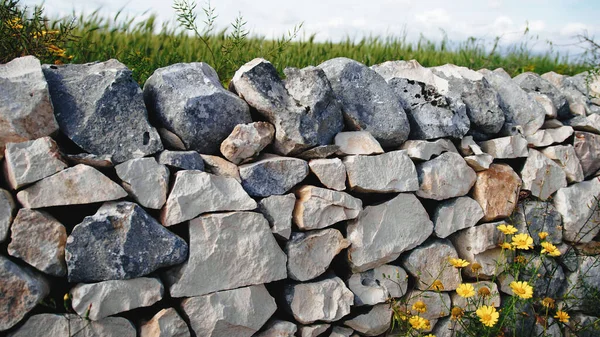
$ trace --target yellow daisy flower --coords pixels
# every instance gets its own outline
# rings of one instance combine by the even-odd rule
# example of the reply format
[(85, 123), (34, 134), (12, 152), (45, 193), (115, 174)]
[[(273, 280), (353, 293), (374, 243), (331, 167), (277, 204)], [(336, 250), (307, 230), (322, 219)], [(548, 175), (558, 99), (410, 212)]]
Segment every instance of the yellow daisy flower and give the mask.
[(545, 297), (542, 301), (542, 304), (543, 306), (551, 309), (554, 308), (555, 304), (555, 300), (549, 297)]
[(409, 320), (409, 322), (414, 329), (419, 330), (426, 330), (429, 326), (430, 328), (430, 324), (429, 320), (419, 316), (412, 316)]
[(560, 322), (564, 323), (568, 323), (570, 317), (569, 314), (561, 310), (558, 310), (555, 316), (553, 317), (559, 319)]
[(504, 242), (499, 246), (503, 249), (512, 250), (513, 248), (513, 247), (510, 243), (506, 242)]
[(473, 296), (475, 295), (475, 291), (473, 286), (474, 285), (466, 283), (468, 284), (461, 284), (456, 290), (457, 294), (462, 297), (464, 298), (468, 298)]
[(425, 313), (427, 310), (427, 306), (424, 302), (420, 301), (418, 301), (414, 303), (412, 307), (413, 310), (420, 313)]
[(476, 315), (480, 318), (480, 322), (486, 326), (490, 327), (494, 326), (497, 322), (499, 318), (499, 314), (493, 306), (486, 306), (484, 305), (476, 310)]
[(451, 320), (455, 320), (460, 319), (464, 314), (464, 310), (461, 308), (456, 306), (451, 309)]
[(491, 295), (491, 292), (489, 288), (484, 286), (478, 290), (478, 295), (482, 297), (486, 297)]
[(510, 287), (515, 295), (516, 295), (523, 299), (527, 299), (532, 297), (533, 295), (533, 287), (530, 286), (527, 282), (521, 281), (514, 281), (510, 283)]
[(510, 235), (515, 233), (519, 231), (513, 226), (511, 225), (503, 225), (505, 224), (497, 226), (497, 229), (501, 231), (503, 233), (507, 235)]
[(430, 288), (435, 291), (443, 291), (444, 289), (443, 283), (439, 280), (435, 280), (432, 284)]
[(548, 238), (549, 233), (547, 232), (541, 231), (543, 232), (539, 232), (538, 235), (541, 240), (544, 240), (547, 236)]
[(462, 268), (468, 266), (470, 263), (465, 260), (458, 258), (449, 258), (449, 263), (456, 268)]
[(432, 334), (429, 334), (425, 336), (423, 337), (436, 337), (436, 336)]
[(548, 255), (556, 257), (561, 255), (560, 251), (558, 250), (556, 246), (551, 243), (547, 242), (542, 242), (541, 245), (543, 248), (541, 251), (542, 254), (547, 253)]
[(482, 269), (482, 265), (476, 262), (472, 263), (471, 267), (471, 271), (474, 273), (480, 273), (478, 272)]
[(533, 238), (527, 234), (521, 233), (523, 234), (518, 234), (513, 237), (512, 240), (512, 244), (515, 248), (519, 249), (528, 250), (533, 248)]

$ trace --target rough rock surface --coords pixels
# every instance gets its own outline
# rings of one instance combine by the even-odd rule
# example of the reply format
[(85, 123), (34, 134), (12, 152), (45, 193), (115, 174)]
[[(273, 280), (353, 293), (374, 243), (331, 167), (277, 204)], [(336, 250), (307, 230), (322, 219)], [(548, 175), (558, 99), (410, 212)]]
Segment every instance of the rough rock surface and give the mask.
[(23, 208), (24, 209), (20, 209), (11, 227), (11, 241), (8, 247), (8, 254), (21, 259), (42, 272), (58, 277), (66, 275), (67, 271), (65, 260), (65, 247), (67, 239), (67, 235), (66, 228), (52, 216), (46, 212)]
[(324, 228), (341, 221), (352, 219), (356, 218), (362, 209), (362, 200), (353, 197), (346, 193), (326, 189), (309, 185), (305, 185), (299, 187), (295, 192), (297, 198), (293, 214), (294, 223), (298, 226), (300, 230), (308, 230)]
[(160, 268), (175, 265), (186, 260), (188, 253), (188, 247), (185, 241), (172, 233), (151, 217), (139, 205), (129, 202), (113, 202), (104, 204), (93, 216), (88, 216), (74, 228), (67, 240), (66, 251), (66, 259), (68, 270), (68, 277), (70, 282), (85, 282), (111, 280), (130, 279), (146, 275)]
[(513, 81), (517, 83), (525, 92), (530, 93), (542, 94), (548, 97), (557, 111), (558, 118), (563, 119), (571, 115), (568, 102), (565, 96), (551, 83), (536, 73), (526, 72), (519, 75), (513, 78)]
[(511, 214), (517, 203), (522, 182), (517, 173), (509, 166), (505, 164), (492, 164), (488, 170), (482, 171), (477, 173), (477, 180), (473, 188), (472, 196), (479, 204), (484, 212), (483, 221), (491, 221), (507, 217)]
[(256, 208), (257, 204), (244, 190), (238, 182), (231, 178), (222, 177), (199, 171), (178, 171), (175, 176), (175, 181), (160, 217), (161, 223), (165, 226), (171, 226), (191, 219), (203, 213), (221, 211), (251, 210)]
[(475, 155), (464, 157), (465, 162), (475, 171), (478, 172), (489, 169), (490, 166), (493, 162), (493, 158), (490, 154), (482, 153), (484, 154)]
[(504, 241), (504, 236), (496, 227), (502, 224), (506, 225), (506, 222), (502, 221), (501, 222), (487, 223), (479, 225), (459, 231), (452, 236), (450, 238), (460, 258), (472, 263), (478, 262), (482, 267), (477, 273), (468, 267), (463, 269), (463, 272), (470, 277), (481, 277), (486, 278), (501, 272), (502, 269), (497, 270), (496, 265), (496, 261), (502, 263), (501, 258), (501, 249), (497, 247)]
[(338, 326), (334, 326), (329, 337), (351, 337), (355, 336), (354, 331), (354, 330), (349, 328)]
[(288, 321), (278, 320), (273, 320), (268, 322), (262, 332), (259, 333), (253, 336), (257, 337), (294, 337), (298, 329), (297, 328), (296, 324)]
[(585, 177), (588, 177), (597, 172), (600, 168), (600, 156), (598, 155), (600, 152), (600, 135), (598, 135), (586, 132), (582, 132), (576, 131), (573, 145), (576, 154), (579, 159)]
[(306, 160), (326, 158), (336, 153), (340, 148), (336, 145), (324, 145), (320, 146), (317, 146), (305, 151), (295, 156), (297, 157)]
[(151, 305), (162, 299), (164, 291), (163, 285), (158, 278), (137, 278), (129, 280), (112, 280), (89, 284), (78, 284), (70, 290), (73, 310), (81, 317), (88, 316), (91, 320), (96, 321), (112, 315), (142, 307), (146, 307)]
[(248, 123), (252, 121), (247, 104), (230, 92), (224, 89), (220, 82), (217, 74), (208, 64), (200, 62), (192, 63), (179, 63), (155, 70), (145, 83), (143, 95), (150, 114), (161, 126), (177, 135), (185, 145), (186, 149), (195, 150), (201, 153), (216, 154), (222, 141), (228, 136), (237, 124)]
[(54, 175), (48, 177), (17, 193), (17, 198), (22, 205), (27, 208), (38, 208), (56, 206), (86, 204), (101, 202), (119, 199), (127, 196), (127, 192), (107, 177), (92, 167), (81, 164), (66, 169)]
[(353, 304), (354, 295), (346, 286), (340, 278), (334, 276), (317, 281), (306, 283), (291, 283), (285, 285), (285, 309), (289, 311), (297, 321), (303, 324), (310, 324), (316, 321), (332, 322), (340, 319), (350, 313), (350, 309)]
[(141, 206), (152, 209), (159, 209), (165, 204), (169, 187), (169, 171), (165, 165), (158, 164), (154, 158), (138, 158), (127, 161), (115, 166), (116, 172), (119, 177), (123, 182), (123, 187)]
[(535, 196), (542, 200), (546, 200), (555, 192), (559, 189), (567, 186), (566, 174), (560, 166), (540, 152), (530, 148), (528, 157), (521, 172), (521, 177), (523, 182), (522, 189), (528, 190)]
[(380, 304), (374, 306), (367, 312), (363, 314), (360, 314), (350, 319), (344, 321), (343, 324), (351, 328), (365, 336), (378, 336), (386, 332), (390, 327), (392, 319), (393, 310), (389, 304)]
[(201, 154), (201, 157), (204, 163), (205, 171), (219, 176), (227, 177), (232, 178), (241, 183), (241, 180), (238, 166), (220, 157), (211, 155), (207, 155)]
[(160, 136), (164, 146), (166, 149), (175, 150), (186, 150), (186, 146), (181, 139), (174, 133), (164, 128), (159, 127), (157, 130)]
[(541, 129), (537, 131), (533, 134), (526, 137), (529, 145), (535, 147), (543, 147), (551, 145), (557, 143), (562, 143), (573, 134), (573, 128), (569, 126), (562, 126), (562, 127), (546, 129)]
[[(553, 103), (550, 97), (546, 95), (542, 94), (534, 93), (530, 93), (530, 96), (536, 100), (544, 109), (546, 118), (557, 118), (558, 113), (556, 108)], [(544, 128), (544, 125), (542, 125), (542, 128)], [(546, 124), (546, 122), (543, 123)]]
[(352, 274), (347, 283), (349, 288), (354, 294), (354, 306), (373, 305), (386, 302), (391, 297), (398, 298), (402, 296), (406, 293), (408, 285), (408, 277), (406, 272), (401, 267), (390, 265), (383, 265), (364, 272)]
[(312, 325), (300, 326), (298, 330), (298, 337), (317, 337), (324, 333), (331, 326), (328, 324), (314, 324)]
[(346, 168), (350, 188), (358, 192), (370, 192), (379, 193), (416, 191), (419, 187), (417, 172), (414, 164), (405, 151), (401, 150), (373, 156), (349, 156), (344, 158), (343, 162)]
[(272, 124), (265, 122), (252, 122), (254, 123), (242, 124), (237, 124), (231, 133), (220, 145), (220, 150), (224, 157), (235, 164), (239, 164), (250, 158), (257, 156), (264, 148), (272, 142), (275, 133), (275, 129)]
[(584, 243), (590, 242), (600, 231), (600, 226), (597, 225), (600, 220), (600, 213), (597, 208), (597, 204), (600, 197), (600, 181), (593, 179), (594, 180), (580, 182), (558, 190), (555, 195), (553, 201), (557, 211), (561, 214), (563, 221), (563, 238), (567, 241), (571, 242)]
[(357, 131), (362, 130), (369, 131), (379, 142), (385, 148), (399, 146), (408, 138), (410, 127), (407, 117), (392, 87), (378, 74), (373, 70), (358, 62), (347, 58), (340, 57), (329, 60), (319, 65), (319, 68), (323, 69), (332, 86), (334, 93), (341, 102), (345, 122), (348, 129)]
[(583, 181), (584, 177), (582, 168), (573, 146), (569, 145), (558, 145), (556, 146), (548, 147), (542, 150), (543, 154), (552, 160), (562, 168), (566, 174), (566, 178), (569, 183)]
[(181, 301), (181, 306), (184, 314), (189, 321), (190, 325), (196, 336), (217, 337), (250, 337), (262, 327), (277, 309), (276, 303), (262, 284), (238, 289), (216, 292), (201, 296), (187, 298)]
[(505, 114), (505, 122), (504, 129), (506, 133), (513, 134), (518, 127), (522, 128), (524, 135), (531, 135), (537, 131), (544, 123), (545, 115), (545, 110), (536, 100), (520, 88), (518, 84), (511, 80), (509, 76), (504, 76), (497, 71), (491, 71), (484, 69), (479, 71), (484, 77), (498, 93), (500, 98), (500, 106)]
[(136, 337), (136, 327), (128, 320), (121, 317), (108, 317), (99, 321), (90, 321), (73, 314), (38, 314), (28, 318), (24, 325), (9, 335), (11, 337), (29, 337), (33, 336), (40, 337), (46, 337), (69, 336), (76, 332), (75, 337)]
[(433, 231), (433, 225), (426, 211), (417, 198), (412, 194), (400, 194), (394, 198), (379, 205), (365, 207), (356, 220), (348, 221), (347, 232), (347, 239), (352, 243), (347, 252), (352, 272), (362, 272), (395, 260), (403, 252), (417, 246), (426, 240)]
[(349, 246), (349, 243), (337, 229), (325, 229), (323, 230), (317, 230), (304, 233), (300, 232), (293, 233), (290, 239), (285, 246), (285, 252), (288, 258), (287, 263), (288, 277), (298, 281), (305, 281), (313, 279), (322, 274), (326, 271), (334, 257), (341, 251)]
[(442, 282), (445, 291), (455, 290), (461, 284), (461, 279), (459, 270), (453, 267), (449, 267), (447, 262), (449, 258), (458, 258), (457, 253), (451, 242), (447, 240), (430, 241), (412, 250), (402, 257), (402, 265), (415, 279), (417, 289), (424, 290), (430, 289), (434, 281), (438, 280)]
[(48, 89), (48, 84), (42, 72), (40, 61), (33, 56), (25, 56), (11, 61), (0, 66), (0, 119), (2, 126), (0, 130), (0, 154), (4, 149), (4, 145), (9, 142), (21, 142), (50, 135), (58, 131), (58, 127)]
[(6, 330), (17, 324), (30, 311), (47, 296), (50, 290), (49, 284), (44, 278), (25, 267), (21, 267), (11, 261), (7, 258), (0, 255), (0, 288), (1, 297), (0, 298), (0, 331)]
[(434, 230), (437, 237), (441, 238), (445, 238), (457, 231), (474, 226), (477, 222), (483, 218), (484, 214), (482, 209), (478, 202), (468, 197), (459, 197), (459, 198), (447, 200), (439, 203), (436, 208), (433, 216)]
[(447, 139), (441, 139), (431, 142), (420, 140), (409, 140), (403, 143), (400, 149), (405, 150), (410, 158), (414, 160), (418, 160), (425, 161), (430, 160), (433, 156), (437, 156), (445, 152), (453, 152), (458, 153), (457, 149), (451, 141)]
[(524, 157), (528, 157), (528, 143), (527, 139), (520, 135), (513, 135), (515, 136), (510, 136), (493, 139), (480, 143), (481, 149), (495, 158), (500, 159), (506, 159)]
[(420, 185), (419, 189), (416, 193), (418, 197), (437, 200), (442, 200), (466, 195), (469, 191), (477, 179), (475, 171), (468, 166), (464, 160), (458, 153), (446, 152), (431, 160), (418, 164), (416, 167)]
[(275, 151), (283, 155), (293, 155), (315, 146), (330, 144), (333, 136), (344, 128), (341, 110), (330, 85), (322, 70), (314, 67), (308, 67), (303, 69), (287, 68), (286, 73), (287, 79), (285, 83), (280, 79), (276, 68), (269, 62), (259, 57), (245, 64), (237, 70), (231, 82), (230, 87), (262, 116), (275, 127), (275, 134), (274, 147)]
[(11, 193), (3, 189), (0, 189), (0, 243), (5, 241), (8, 236), (10, 226), (13, 220), (14, 215), (16, 206)]
[[(202, 295), (217, 291), (270, 282), (287, 278), (286, 261), (286, 256), (280, 248), (272, 234), (267, 221), (261, 214), (250, 212), (229, 212), (204, 215), (192, 220), (189, 225), (190, 251), (188, 260), (183, 264), (170, 269), (167, 273), (165, 280), (172, 297), (185, 297)], [(222, 261), (228, 261), (225, 265)]]
[(378, 154), (385, 153), (378, 141), (367, 131), (348, 131), (346, 132), (341, 132), (336, 135), (334, 139), (335, 145), (339, 147), (338, 153), (344, 155), (361, 155)]
[(543, 241), (550, 242), (557, 245), (562, 243), (563, 234), (562, 233), (562, 221), (561, 216), (551, 202), (545, 202), (530, 200), (524, 200), (518, 204), (511, 218), (514, 226), (518, 229), (520, 233), (528, 233), (533, 239), (535, 245), (540, 245), (541, 240), (537, 234), (541, 232), (545, 232), (549, 234)]
[(140, 327), (140, 337), (190, 337), (189, 329), (187, 325), (174, 308), (169, 308), (165, 309), (162, 309), (147, 322), (143, 323)]
[(5, 153), (5, 170), (7, 181), (12, 189), (18, 189), (26, 185), (37, 181), (47, 177), (60, 171), (67, 167), (66, 163), (62, 159), (57, 144), (49, 137), (44, 137), (35, 140), (18, 143), (7, 143)]
[(262, 213), (269, 223), (271, 230), (275, 236), (286, 240), (290, 237), (292, 230), (292, 215), (295, 205), (296, 199), (293, 193), (283, 195), (275, 195), (261, 199), (258, 205), (258, 210)]
[(297, 184), (306, 178), (309, 172), (308, 164), (303, 160), (297, 158), (273, 156), (264, 158), (250, 164), (246, 164), (239, 167), (243, 188), (252, 196), (267, 197), (271, 195), (279, 195), (284, 194)]
[(188, 170), (195, 170), (204, 171), (204, 164), (203, 160), (201, 156), (198, 152), (194, 151), (177, 151), (163, 150), (156, 158), (158, 163), (175, 169)]
[(319, 180), (326, 187), (334, 190), (341, 191), (346, 189), (346, 169), (341, 159), (337, 158), (328, 159), (324, 158), (322, 159), (313, 159), (309, 161), (309, 166), (311, 171)]
[(64, 156), (68, 161), (72, 165), (84, 164), (96, 168), (109, 168), (114, 166), (112, 159), (112, 156), (108, 155), (97, 155), (86, 153), (81, 153), (77, 154), (64, 154)]
[(86, 152), (98, 155), (111, 155), (115, 163), (152, 154), (162, 150), (163, 146), (157, 130), (149, 124), (148, 117), (141, 90), (132, 77), (132, 71), (114, 58), (105, 62), (83, 64), (53, 65), (44, 65), (43, 71), (48, 83), (57, 121), (63, 133)]
[(593, 133), (600, 134), (600, 114), (592, 114), (586, 117), (582, 116), (577, 116), (564, 122), (569, 125), (574, 129), (578, 131), (584, 131)]

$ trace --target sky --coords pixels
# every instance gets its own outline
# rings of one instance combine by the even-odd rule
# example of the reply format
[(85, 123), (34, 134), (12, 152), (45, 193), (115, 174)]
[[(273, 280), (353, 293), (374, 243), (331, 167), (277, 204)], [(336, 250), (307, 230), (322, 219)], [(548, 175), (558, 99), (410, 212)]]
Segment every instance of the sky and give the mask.
[[(574, 57), (584, 50), (575, 44), (577, 35), (585, 32), (600, 39), (600, 0), (418, 0), (312, 0), (292, 1), (270, 0), (212, 0), (211, 4), (216, 10), (218, 28), (226, 28), (241, 13), (251, 34), (275, 38), (285, 34), (300, 22), (304, 24), (299, 36), (307, 37), (314, 34), (317, 41), (333, 40), (338, 41), (349, 37), (357, 40), (365, 36), (394, 37), (406, 36), (408, 41), (417, 41), (421, 35), (433, 41), (440, 41), (445, 33), (452, 42), (462, 42), (471, 36), (480, 39), (489, 46), (498, 35), (502, 45), (517, 44), (530, 39), (528, 46), (536, 52), (546, 52), (550, 47), (547, 41), (551, 41), (554, 49)], [(176, 15), (170, 0), (130, 0), (126, 2), (118, 0), (46, 0), (44, 4), (46, 15), (62, 17), (72, 15), (73, 11), (77, 13), (88, 13), (99, 8), (102, 14), (112, 18), (121, 8), (123, 14), (142, 20), (144, 13), (154, 12), (161, 22), (175, 22)], [(202, 24), (202, 7), (206, 5), (206, 0), (196, 0), (198, 5), (198, 24)], [(42, 1), (30, 0), (21, 0), (21, 4), (29, 6), (39, 5)], [(527, 26), (529, 30), (528, 36), (523, 35)]]

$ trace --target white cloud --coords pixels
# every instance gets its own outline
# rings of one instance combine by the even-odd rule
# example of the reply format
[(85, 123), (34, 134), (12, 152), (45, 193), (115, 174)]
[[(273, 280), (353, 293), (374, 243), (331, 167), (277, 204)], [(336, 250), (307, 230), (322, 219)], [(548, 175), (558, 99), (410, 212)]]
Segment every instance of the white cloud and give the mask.
[(489, 0), (488, 2), (488, 6), (493, 9), (498, 9), (503, 6), (502, 0)]
[(421, 23), (428, 25), (438, 26), (449, 23), (451, 18), (445, 9), (440, 8), (436, 8), (436, 9), (424, 12), (420, 14), (415, 15), (416, 20)]
[(568, 36), (568, 37), (583, 33), (589, 30), (588, 26), (582, 23), (576, 22), (578, 23), (569, 23), (563, 26), (560, 31), (560, 35), (564, 36)]

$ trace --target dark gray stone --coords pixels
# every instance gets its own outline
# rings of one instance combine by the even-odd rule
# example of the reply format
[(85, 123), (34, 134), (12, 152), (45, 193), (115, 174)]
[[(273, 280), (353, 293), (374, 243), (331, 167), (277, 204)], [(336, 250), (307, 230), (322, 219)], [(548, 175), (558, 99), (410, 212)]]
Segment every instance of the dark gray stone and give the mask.
[(43, 71), (48, 83), (57, 121), (62, 132), (85, 151), (98, 155), (112, 155), (113, 162), (118, 163), (152, 154), (163, 149), (162, 143), (157, 130), (150, 125), (141, 90), (133, 79), (131, 70), (117, 60), (112, 59), (105, 62), (63, 65), (44, 65)]
[(240, 175), (243, 187), (250, 196), (267, 197), (271, 195), (280, 195), (284, 194), (307, 177), (309, 170), (307, 162), (303, 160), (295, 158), (287, 157), (270, 156), (253, 163), (239, 166)]
[(156, 157), (159, 164), (166, 165), (173, 168), (185, 170), (195, 170), (204, 171), (204, 162), (201, 156), (198, 152), (194, 151), (175, 151), (165, 150)]
[(519, 75), (513, 78), (513, 81), (517, 83), (526, 93), (534, 93), (546, 95), (550, 99), (557, 110), (558, 118), (563, 119), (568, 118), (571, 114), (568, 102), (566, 98), (556, 87), (536, 73), (526, 72)]
[(245, 102), (223, 88), (215, 71), (208, 64), (195, 62), (193, 63), (180, 63), (157, 69), (144, 84), (144, 99), (151, 115), (160, 125), (178, 136), (189, 150), (195, 150), (201, 153), (210, 154), (218, 153), (221, 142), (228, 136), (236, 125), (252, 122), (248, 107)]
[(343, 120), (340, 106), (323, 71), (319, 68), (309, 67), (302, 69), (289, 68), (285, 70), (287, 78), (285, 84), (280, 78), (275, 67), (269, 62), (259, 57), (242, 66), (236, 73), (231, 82), (231, 88), (269, 122), (275, 126), (275, 140), (273, 145), (276, 152), (283, 155), (293, 155), (318, 145), (326, 145), (331, 143), (334, 136), (343, 129)]
[(409, 122), (396, 94), (390, 85), (377, 72), (358, 62), (347, 58), (340, 57), (329, 60), (318, 66), (325, 72), (337, 97), (341, 102), (345, 121), (347, 129), (357, 131), (363, 130), (368, 131), (375, 137), (384, 148), (400, 146), (408, 137), (410, 130)]
[(95, 215), (86, 217), (83, 222), (75, 226), (67, 240), (66, 251), (66, 259), (68, 271), (68, 278), (70, 282), (87, 282), (111, 280), (131, 279), (149, 274), (159, 268), (175, 265), (185, 261), (188, 254), (188, 246), (184, 240), (173, 234), (152, 218), (139, 206), (130, 202), (111, 202), (103, 205)]
[[(560, 244), (563, 238), (562, 231), (562, 218), (552, 203), (548, 202), (529, 200), (524, 200), (518, 204), (511, 218), (513, 225), (518, 229), (520, 233), (528, 233), (533, 239), (535, 245), (539, 245), (541, 241), (546, 241), (555, 244)], [(545, 232), (549, 234), (546, 239), (540, 240), (538, 233)]]

